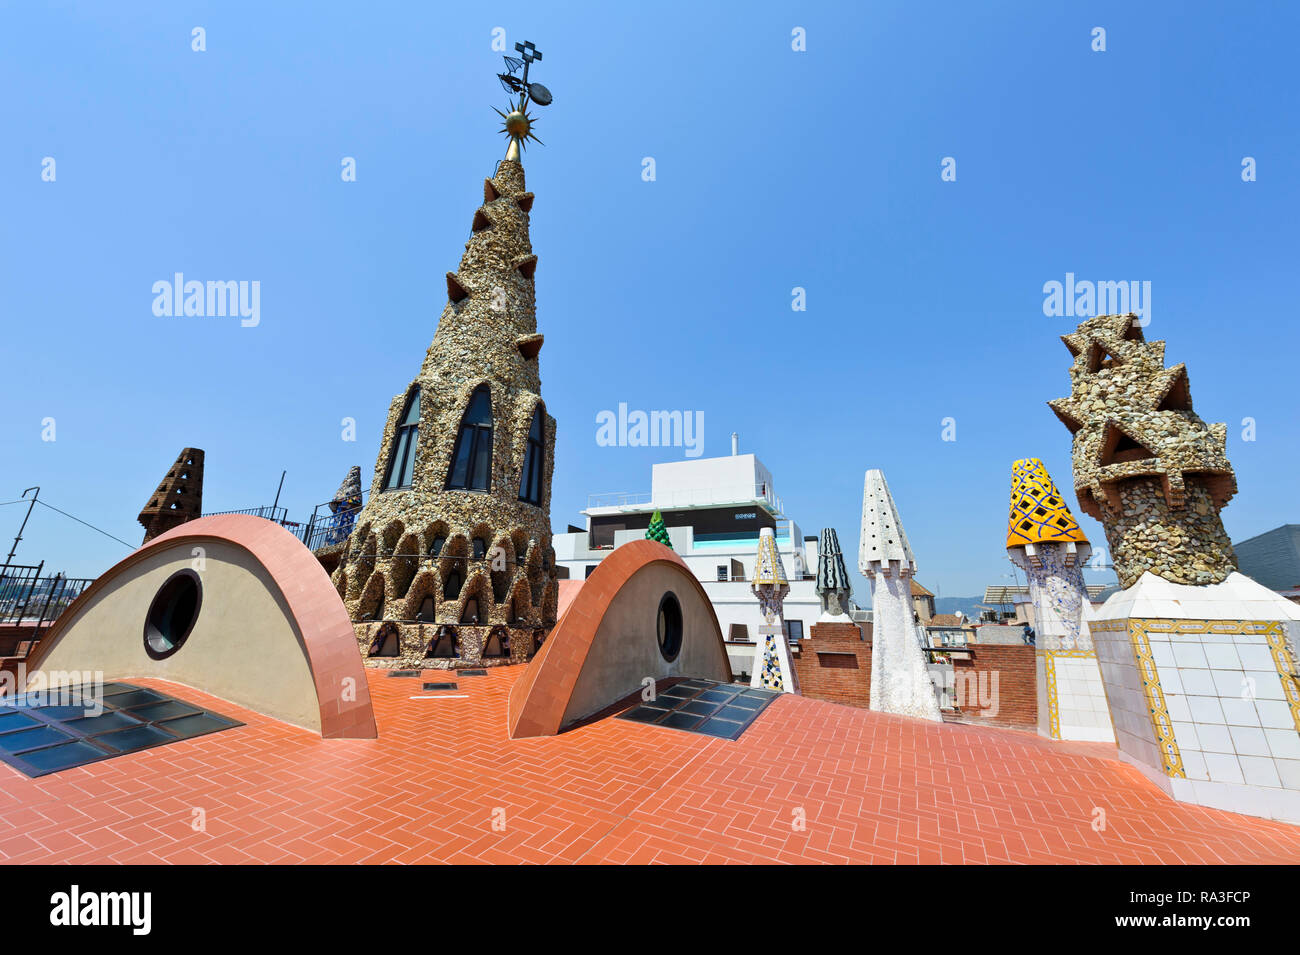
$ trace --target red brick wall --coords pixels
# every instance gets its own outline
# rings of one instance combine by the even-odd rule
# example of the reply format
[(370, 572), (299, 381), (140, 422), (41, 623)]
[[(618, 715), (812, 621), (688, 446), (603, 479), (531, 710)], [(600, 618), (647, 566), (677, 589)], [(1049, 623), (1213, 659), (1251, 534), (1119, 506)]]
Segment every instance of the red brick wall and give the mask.
[(862, 630), (854, 623), (823, 623), (812, 625), (807, 638), (802, 641), (800, 652), (793, 662), (798, 676), (801, 694), (811, 698), (865, 708), (869, 705), (872, 642), (862, 639)]
[[(953, 661), (960, 707), (956, 713), (945, 712), (945, 720), (1035, 731), (1037, 727), (1036, 669), (1034, 647), (1022, 645), (974, 645), (967, 648), (974, 657), (969, 661)], [(812, 627), (794, 662), (802, 694), (811, 698), (869, 709), (872, 642), (862, 638), (858, 626), (853, 624), (817, 624)]]
[[(953, 660), (958, 706), (956, 721), (1028, 730), (1037, 730), (1036, 664), (1034, 647), (1025, 645), (989, 645), (973, 644), (966, 648), (974, 655), (971, 661)], [(996, 687), (993, 680), (994, 673), (997, 678)]]

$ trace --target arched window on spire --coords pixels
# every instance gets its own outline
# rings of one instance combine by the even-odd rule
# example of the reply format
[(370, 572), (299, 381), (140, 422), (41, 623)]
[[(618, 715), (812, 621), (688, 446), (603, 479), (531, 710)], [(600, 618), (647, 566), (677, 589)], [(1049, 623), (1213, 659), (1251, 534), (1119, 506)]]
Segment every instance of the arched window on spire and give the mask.
[(490, 490), (493, 427), (490, 392), (487, 385), (481, 385), (473, 393), (461, 423), (452, 457), (452, 462), (446, 485), (447, 489), (486, 491)]
[(398, 426), (383, 486), (384, 491), (411, 487), (413, 479), (420, 412), (420, 398), (418, 386), (413, 388), (407, 402), (407, 406)]
[(528, 434), (526, 451), (518, 496), (520, 500), (533, 505), (540, 505), (542, 494), (542, 473), (544, 465), (543, 422), (543, 412), (540, 404), (535, 411)]

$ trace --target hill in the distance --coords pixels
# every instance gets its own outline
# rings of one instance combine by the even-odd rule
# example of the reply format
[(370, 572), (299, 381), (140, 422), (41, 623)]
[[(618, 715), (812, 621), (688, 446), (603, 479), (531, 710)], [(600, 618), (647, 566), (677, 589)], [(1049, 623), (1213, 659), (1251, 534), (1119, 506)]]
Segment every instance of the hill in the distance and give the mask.
[(968, 597), (936, 597), (935, 602), (936, 613), (952, 614), (960, 611), (964, 613), (968, 619), (978, 620), (980, 612), (978, 605), (983, 601), (983, 595)]

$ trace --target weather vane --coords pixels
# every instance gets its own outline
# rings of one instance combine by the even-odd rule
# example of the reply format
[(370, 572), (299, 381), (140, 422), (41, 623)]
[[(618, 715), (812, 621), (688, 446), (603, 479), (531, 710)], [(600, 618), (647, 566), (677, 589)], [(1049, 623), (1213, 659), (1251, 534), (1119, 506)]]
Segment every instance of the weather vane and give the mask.
[[(529, 68), (534, 61), (540, 62), (543, 56), (531, 41), (515, 44), (515, 50), (521, 54), (520, 58), (504, 56), (507, 72), (497, 74), (503, 88), (511, 95), (519, 94), (518, 105), (513, 104), (509, 114), (493, 107), (503, 120), (502, 132), (511, 140), (506, 159), (518, 160), (520, 149), (526, 149), (526, 142), (530, 139), (543, 144), (532, 132), (534, 120), (527, 110), (530, 102), (542, 107), (552, 104), (552, 94), (543, 84), (529, 82)], [(522, 76), (515, 76), (522, 68)]]

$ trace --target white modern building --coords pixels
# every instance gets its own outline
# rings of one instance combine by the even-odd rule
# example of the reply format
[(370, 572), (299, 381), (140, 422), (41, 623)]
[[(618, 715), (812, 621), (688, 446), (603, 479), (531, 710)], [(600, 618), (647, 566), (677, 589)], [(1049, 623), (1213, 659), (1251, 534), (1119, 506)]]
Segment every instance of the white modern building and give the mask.
[(820, 615), (820, 603), (815, 590), (818, 537), (804, 537), (798, 525), (786, 517), (769, 471), (754, 454), (739, 454), (734, 434), (731, 456), (653, 464), (650, 492), (593, 494), (585, 511), (586, 530), (571, 526), (568, 533), (552, 535), (557, 565), (568, 568), (570, 578), (584, 579), (607, 554), (624, 543), (643, 538), (655, 511), (660, 510), (673, 548), (702, 583), (716, 611), (736, 677), (749, 676), (762, 617), (751, 587), (761, 528), (772, 528), (791, 588), (783, 603), (787, 634), (793, 647)]

